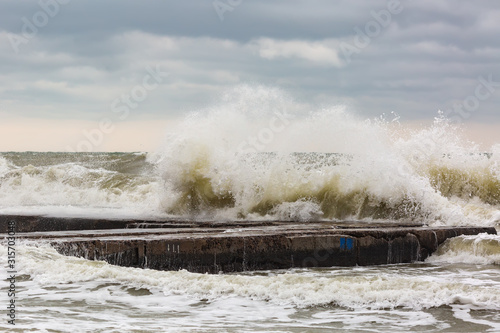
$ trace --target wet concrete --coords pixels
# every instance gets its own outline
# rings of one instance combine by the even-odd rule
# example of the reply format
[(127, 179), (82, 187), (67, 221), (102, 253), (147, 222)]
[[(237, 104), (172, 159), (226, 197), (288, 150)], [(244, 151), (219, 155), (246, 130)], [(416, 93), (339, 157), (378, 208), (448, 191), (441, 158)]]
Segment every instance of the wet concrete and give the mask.
[(471, 235), (482, 233), (496, 234), (495, 228), (479, 227), (427, 227), (417, 223), (407, 224), (392, 222), (366, 223), (353, 221), (337, 222), (228, 221), (152, 220), (115, 220), (80, 218), (60, 218), (41, 216), (5, 216), (0, 216), (0, 232), (7, 233), (9, 220), (16, 222), (16, 236), (35, 243), (49, 243), (62, 254), (82, 257), (92, 260), (103, 260), (116, 265), (164, 270), (174, 270), (185, 269), (192, 272), (211, 273), (299, 267), (364, 266), (415, 262), (424, 260), (436, 250), (446, 239), (460, 235)]

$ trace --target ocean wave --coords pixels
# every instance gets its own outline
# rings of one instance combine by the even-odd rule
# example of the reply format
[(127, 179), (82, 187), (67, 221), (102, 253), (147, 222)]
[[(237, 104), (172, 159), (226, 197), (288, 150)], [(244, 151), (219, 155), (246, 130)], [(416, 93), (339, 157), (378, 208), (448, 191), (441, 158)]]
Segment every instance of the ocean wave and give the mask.
[(12, 153), (2, 157), (5, 166), (0, 174), (0, 207), (33, 207), (58, 206), (95, 207), (135, 207), (139, 209), (157, 210), (159, 193), (161, 190), (157, 178), (150, 174), (144, 174), (124, 173), (124, 168), (130, 171), (141, 169), (136, 165), (138, 158), (143, 165), (145, 156), (135, 157), (128, 155), (124, 157), (117, 157), (112, 154), (101, 154), (92, 156), (75, 158), (64, 153)]
[(455, 263), (478, 264), (484, 265), (489, 264), (500, 265), (500, 236), (488, 234), (480, 234), (473, 236), (460, 236), (449, 239), (444, 242), (432, 256), (427, 259), (427, 262), (434, 263)]
[(230, 219), (260, 219), (304, 221), (327, 219), (342, 219), (416, 221), (432, 225), (497, 225), (500, 219), (500, 145), (494, 146), (486, 153), (460, 136), (460, 129), (440, 114), (431, 126), (418, 130), (409, 130), (394, 119), (362, 119), (342, 106), (318, 109), (296, 101), (283, 91), (267, 87), (238, 86), (223, 96), (219, 104), (188, 116), (176, 130), (168, 132), (160, 149), (153, 153), (0, 153), (0, 207), (64, 206), (125, 208), (191, 218)]
[[(274, 304), (289, 305), (297, 307), (338, 306), (351, 309), (360, 308), (382, 309), (403, 307), (413, 309), (431, 308), (455, 304), (467, 304), (481, 307), (483, 309), (500, 309), (500, 288), (486, 281), (476, 284), (471, 284), (467, 277), (456, 274), (451, 280), (441, 273), (413, 276), (409, 268), (388, 267), (384, 272), (377, 269), (372, 271), (368, 268), (360, 268), (358, 272), (351, 269), (340, 269), (324, 271), (297, 270), (254, 274), (226, 274), (212, 275), (192, 273), (185, 271), (172, 272), (114, 266), (100, 261), (89, 261), (85, 259), (60, 255), (54, 249), (47, 247), (18, 246), (18, 251), (23, 260), (19, 262), (19, 274), (28, 274), (38, 284), (48, 286), (89, 281), (107, 283), (111, 282), (170, 295), (182, 294), (201, 299), (213, 300), (236, 296), (269, 302)], [(2, 246), (0, 250), (1, 258), (6, 258), (6, 248)], [(421, 273), (424, 267), (414, 268)]]
[[(148, 156), (148, 161), (154, 164), (165, 182), (165, 195), (162, 201), (163, 210), (172, 214), (246, 219), (261, 218), (293, 220), (332, 219), (368, 219), (416, 220), (430, 224), (492, 224), (492, 216), (500, 207), (500, 155), (498, 151), (488, 154), (481, 153), (477, 147), (458, 136), (458, 129), (442, 116), (438, 116), (432, 126), (413, 132), (407, 131), (400, 125), (381, 119), (369, 120), (361, 119), (339, 107), (314, 111), (308, 110), (279, 90), (236, 88), (223, 98), (223, 103), (212, 108), (192, 115), (175, 131), (169, 133), (161, 150)], [(404, 137), (394, 134), (404, 131)]]

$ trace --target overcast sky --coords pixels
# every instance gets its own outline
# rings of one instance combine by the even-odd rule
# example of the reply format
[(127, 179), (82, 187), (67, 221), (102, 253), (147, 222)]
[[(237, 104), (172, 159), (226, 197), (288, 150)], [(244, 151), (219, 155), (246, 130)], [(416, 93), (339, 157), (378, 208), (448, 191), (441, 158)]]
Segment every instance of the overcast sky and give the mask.
[[(165, 127), (189, 112), (213, 104), (222, 91), (241, 84), (262, 85), (281, 88), (299, 101), (316, 105), (344, 104), (362, 117), (371, 118), (395, 111), (404, 123), (428, 122), (441, 110), (456, 121), (489, 135), (500, 134), (500, 2), (448, 0), (334, 1), (205, 0), (201, 1), (78, 1), (74, 0), (0, 1), (0, 150), (64, 150), (67, 142), (79, 142), (82, 130), (95, 128), (106, 117), (117, 127), (113, 135), (116, 142), (132, 135), (145, 138), (135, 146), (129, 146), (129, 150), (149, 149), (152, 142), (161, 136)], [(112, 142), (96, 150), (128, 149)]]

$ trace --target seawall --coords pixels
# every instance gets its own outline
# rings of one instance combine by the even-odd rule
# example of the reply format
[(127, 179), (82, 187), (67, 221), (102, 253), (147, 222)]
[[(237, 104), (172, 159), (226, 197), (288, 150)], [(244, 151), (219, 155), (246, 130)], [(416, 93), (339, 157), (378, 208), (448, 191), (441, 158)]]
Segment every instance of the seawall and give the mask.
[(62, 254), (81, 257), (92, 260), (102, 260), (115, 265), (163, 270), (174, 270), (185, 269), (192, 272), (211, 273), (299, 267), (361, 266), (406, 263), (425, 260), (447, 239), (461, 235), (473, 235), (481, 233), (497, 234), (493, 227), (427, 227), (417, 223), (405, 224), (395, 222), (375, 223), (365, 223), (352, 221), (336, 222), (222, 221), (163, 220), (142, 220), (75, 218), (36, 216), (0, 215), (0, 231), (3, 241), (7, 235), (9, 222), (15, 225), (16, 237), (30, 243), (48, 243)]

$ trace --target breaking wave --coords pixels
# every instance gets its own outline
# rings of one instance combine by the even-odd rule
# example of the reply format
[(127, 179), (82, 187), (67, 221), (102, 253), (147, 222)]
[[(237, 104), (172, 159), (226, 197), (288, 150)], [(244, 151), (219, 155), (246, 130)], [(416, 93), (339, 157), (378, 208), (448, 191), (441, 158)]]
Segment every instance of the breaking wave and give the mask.
[(160, 183), (151, 173), (152, 167), (145, 162), (146, 154), (142, 153), (87, 153), (83, 154), (61, 153), (47, 153), (27, 152), (25, 153), (3, 153), (0, 157), (0, 208), (16, 212), (28, 212), (31, 207), (35, 212), (55, 212), (59, 210), (55, 207), (79, 207), (83, 209), (100, 208), (130, 208), (144, 212), (157, 210)]
[(317, 108), (296, 101), (281, 90), (267, 87), (240, 86), (223, 95), (219, 103), (210, 108), (191, 114), (174, 130), (167, 133), (162, 148), (153, 153), (0, 153), (0, 212), (51, 207), (110, 208), (157, 216), (171, 215), (210, 219), (262, 219), (307, 221), (324, 219), (407, 220), (436, 225), (458, 225), (462, 224), (497, 225), (500, 220), (500, 145), (493, 146), (488, 152), (483, 152), (475, 145), (461, 138), (459, 129), (441, 115), (427, 128), (409, 131), (394, 118), (362, 119), (343, 107)]
[(162, 208), (171, 214), (221, 218), (263, 218), (289, 220), (332, 219), (379, 219), (416, 220), (428, 223), (453, 225), (471, 223), (494, 225), (497, 221), (495, 215), (500, 205), (500, 147), (496, 146), (488, 153), (481, 152), (477, 146), (460, 138), (459, 130), (440, 114), (432, 126), (416, 131), (405, 130), (396, 120), (390, 121), (383, 118), (371, 120), (360, 119), (341, 106), (316, 110), (296, 102), (280, 90), (268, 88), (241, 86), (224, 95), (220, 104), (192, 115), (175, 131), (168, 134), (162, 149), (148, 158), (156, 167), (165, 182), (165, 195), (162, 201)]
[(469, 236), (460, 236), (448, 239), (438, 249), (427, 261), (433, 263), (459, 263), (485, 265), (488, 264), (500, 265), (500, 238), (498, 235), (484, 234)]
[[(212, 275), (192, 273), (185, 271), (170, 272), (136, 268), (114, 266), (101, 261), (90, 261), (80, 258), (63, 256), (50, 247), (43, 247), (20, 246), (18, 251), (24, 259), (19, 263), (20, 274), (28, 274), (37, 284), (50, 286), (91, 281), (103, 284), (110, 282), (137, 288), (144, 288), (153, 292), (159, 291), (165, 295), (188, 295), (197, 299), (214, 300), (229, 297), (241, 297), (269, 302), (274, 304), (291, 305), (296, 307), (337, 306), (353, 309), (360, 308), (382, 309), (403, 307), (413, 309), (429, 308), (455, 304), (466, 304), (478, 306), (484, 309), (500, 309), (500, 290), (494, 282), (471, 284), (469, 273), (457, 274), (450, 280), (447, 272), (434, 271), (432, 267), (408, 267), (388, 266), (382, 272), (377, 268), (338, 269), (321, 271), (299, 270), (280, 271), (243, 274), (218, 274)], [(429, 276), (413, 276), (416, 272), (420, 273), (426, 269), (430, 272)], [(0, 246), (0, 254), (6, 257), (7, 248)]]

